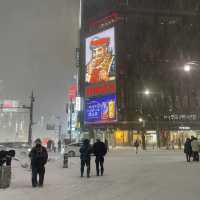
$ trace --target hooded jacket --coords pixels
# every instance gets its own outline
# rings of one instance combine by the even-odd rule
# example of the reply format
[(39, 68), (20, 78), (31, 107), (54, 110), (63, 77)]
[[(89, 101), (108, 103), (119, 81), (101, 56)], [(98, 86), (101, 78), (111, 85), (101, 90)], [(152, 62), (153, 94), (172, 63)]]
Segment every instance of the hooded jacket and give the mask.
[(33, 147), (29, 155), (30, 159), (31, 159), (31, 163), (32, 167), (43, 167), (47, 162), (48, 158), (48, 154), (46, 148), (41, 145), (42, 144), (38, 144), (34, 147)]
[(93, 151), (96, 157), (97, 156), (105, 156), (106, 152), (107, 154), (107, 149), (105, 144), (103, 142), (99, 141), (98, 141), (94, 144), (93, 149)]
[(86, 161), (86, 160), (90, 160), (92, 151), (91, 145), (89, 144), (89, 140), (85, 140), (83, 143), (83, 144), (80, 149), (79, 152), (80, 150), (80, 159)]

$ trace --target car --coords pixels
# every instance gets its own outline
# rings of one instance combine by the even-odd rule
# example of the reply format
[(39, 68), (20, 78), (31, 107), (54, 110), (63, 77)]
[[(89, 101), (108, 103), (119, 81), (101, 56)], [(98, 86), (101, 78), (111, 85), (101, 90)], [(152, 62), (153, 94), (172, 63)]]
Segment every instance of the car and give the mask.
[(77, 142), (75, 143), (71, 143), (65, 146), (64, 149), (64, 153), (67, 153), (69, 157), (76, 157), (80, 156), (80, 154), (79, 150), (82, 144), (82, 142)]

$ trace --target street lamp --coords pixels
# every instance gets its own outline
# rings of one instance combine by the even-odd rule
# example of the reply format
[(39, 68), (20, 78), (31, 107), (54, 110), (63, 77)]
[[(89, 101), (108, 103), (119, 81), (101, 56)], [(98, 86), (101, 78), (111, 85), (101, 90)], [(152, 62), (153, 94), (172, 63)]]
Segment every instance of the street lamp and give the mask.
[(147, 97), (150, 93), (150, 92), (147, 88), (144, 92), (144, 93)]
[(190, 72), (191, 70), (191, 66), (188, 64), (187, 63), (184, 67), (184, 71), (186, 72)]
[(141, 123), (144, 121), (142, 120), (144, 119), (140, 118), (137, 120)]
[[(142, 132), (142, 144), (144, 150), (146, 148), (145, 139), (145, 128), (146, 120), (142, 119), (144, 118), (139, 118), (138, 120), (140, 124), (141, 122)], [(156, 116), (156, 126), (157, 142), (157, 146), (160, 147), (160, 143), (159, 128), (159, 119), (158, 115), (159, 111), (155, 111), (156, 113), (155, 112)], [(144, 96), (147, 98), (153, 95), (156, 95), (161, 94), (160, 92), (152, 91), (148, 89), (146, 89), (141, 93), (143, 93), (142, 97), (144, 98)], [(141, 102), (141, 113), (144, 114), (143, 111), (143, 106)]]

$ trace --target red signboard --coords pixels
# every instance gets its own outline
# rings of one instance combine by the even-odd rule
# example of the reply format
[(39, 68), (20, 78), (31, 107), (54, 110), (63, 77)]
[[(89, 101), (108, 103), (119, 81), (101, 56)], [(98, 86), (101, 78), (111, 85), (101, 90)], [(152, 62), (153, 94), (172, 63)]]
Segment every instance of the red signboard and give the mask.
[(108, 94), (114, 94), (116, 91), (116, 85), (114, 81), (112, 82), (105, 82), (101, 84), (97, 85), (93, 85), (86, 87), (85, 92), (86, 97), (99, 96), (105, 95)]
[(77, 92), (77, 88), (76, 84), (72, 84), (69, 86), (68, 93), (68, 99), (71, 100), (75, 100)]
[(120, 19), (120, 14), (117, 12), (112, 12), (111, 14), (102, 18), (98, 20), (93, 21), (95, 20), (93, 20), (89, 22), (89, 26), (93, 28), (96, 28), (105, 24), (112, 24), (116, 22)]

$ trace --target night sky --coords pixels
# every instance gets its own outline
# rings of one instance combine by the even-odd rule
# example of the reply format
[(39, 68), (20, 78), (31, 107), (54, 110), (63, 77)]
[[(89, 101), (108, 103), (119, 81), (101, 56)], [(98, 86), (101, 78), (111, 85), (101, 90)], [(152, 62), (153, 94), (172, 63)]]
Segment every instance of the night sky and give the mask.
[(28, 103), (30, 94), (33, 88), (36, 98), (34, 114), (39, 119), (41, 115), (52, 115), (65, 116), (64, 104), (67, 100), (67, 89), (69, 85), (73, 80), (73, 75), (75, 72), (74, 55), (75, 49), (78, 45), (78, 22), (79, 0), (0, 0), (0, 99), (15, 99), (19, 100), (23, 103)]

